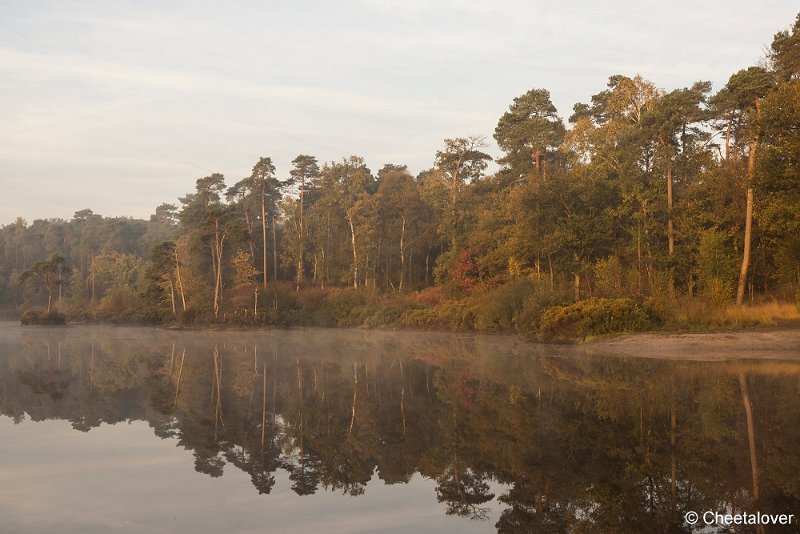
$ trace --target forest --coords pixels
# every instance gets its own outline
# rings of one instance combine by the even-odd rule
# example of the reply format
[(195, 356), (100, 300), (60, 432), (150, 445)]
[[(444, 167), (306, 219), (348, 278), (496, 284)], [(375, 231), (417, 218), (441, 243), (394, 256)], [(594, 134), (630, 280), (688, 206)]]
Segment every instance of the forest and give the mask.
[(233, 180), (218, 172), (199, 179), (186, 197), (156, 207), (149, 220), (102, 216), (85, 208), (69, 219), (18, 220), (0, 228), (0, 303), (6, 314), (27, 322), (100, 321), (160, 324), (254, 326), (386, 326), (516, 332), (547, 340), (583, 339), (608, 333), (666, 327), (693, 328), (732, 327), (799, 319), (800, 286), (800, 14), (790, 29), (776, 33), (761, 63), (736, 72), (716, 91), (705, 81), (666, 91), (641, 76), (612, 75), (588, 103), (577, 103), (565, 122), (545, 89), (535, 88), (515, 97), (493, 131), (503, 155), (494, 174), (488, 174), (487, 140), (478, 134), (444, 140), (435, 152), (433, 167), (413, 176), (403, 164), (387, 164), (374, 173), (358, 155), (322, 163), (312, 155), (297, 155), (288, 176), (278, 176), (270, 156), (257, 157), (250, 176)]

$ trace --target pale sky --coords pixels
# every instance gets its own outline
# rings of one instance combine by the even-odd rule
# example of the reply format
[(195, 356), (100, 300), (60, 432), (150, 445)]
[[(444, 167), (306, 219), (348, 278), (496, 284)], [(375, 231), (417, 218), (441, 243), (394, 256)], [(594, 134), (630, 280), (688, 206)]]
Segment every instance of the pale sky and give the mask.
[(718, 90), (733, 72), (760, 62), (775, 33), (791, 26), (800, 8), (795, 0), (729, 1), (490, 1), (486, 0), (236, 1), (68, 1), (2, 0), (0, 7), (0, 226), (16, 219), (68, 218), (84, 207), (106, 216), (148, 217), (156, 206), (193, 191), (195, 180), (216, 171), (224, 174), (229, 185), (248, 175), (260, 156), (271, 156), (281, 177), (287, 177), (291, 159), (302, 153), (314, 155), (322, 162), (360, 154), (374, 173), (386, 163), (406, 164), (413, 174), (430, 167), (444, 138), (484, 134), (491, 155), (500, 155), (491, 137), (498, 119), (515, 97), (532, 88), (548, 88), (562, 118), (569, 117), (573, 105), (604, 89), (609, 75), (639, 73), (666, 91), (710, 79)]

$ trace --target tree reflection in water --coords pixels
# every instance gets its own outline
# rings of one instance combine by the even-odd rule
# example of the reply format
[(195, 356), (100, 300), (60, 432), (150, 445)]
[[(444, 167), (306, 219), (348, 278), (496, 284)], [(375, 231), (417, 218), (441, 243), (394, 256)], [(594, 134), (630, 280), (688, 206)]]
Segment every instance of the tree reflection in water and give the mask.
[(267, 335), (160, 333), (147, 342), (106, 335), (88, 328), (80, 336), (63, 331), (42, 331), (3, 343), (0, 361), (0, 412), (16, 420), (64, 419), (83, 432), (104, 423), (146, 420), (160, 439), (172, 439), (193, 454), (196, 471), (219, 478), (228, 465), (247, 473), (258, 493), (268, 495), (276, 485), (276, 472), (285, 471), (296, 495), (309, 496), (321, 490), (361, 496), (371, 484), (404, 484), (417, 474), (436, 482), (435, 497), (449, 514), (482, 520), (493, 507), (503, 507), (495, 526), (499, 532), (689, 532), (682, 515), (689, 510), (756, 510), (766, 513), (788, 513), (800, 509), (800, 407), (797, 403), (800, 363), (772, 361), (692, 362), (577, 355), (534, 355), (474, 338), (366, 333), (299, 332)]

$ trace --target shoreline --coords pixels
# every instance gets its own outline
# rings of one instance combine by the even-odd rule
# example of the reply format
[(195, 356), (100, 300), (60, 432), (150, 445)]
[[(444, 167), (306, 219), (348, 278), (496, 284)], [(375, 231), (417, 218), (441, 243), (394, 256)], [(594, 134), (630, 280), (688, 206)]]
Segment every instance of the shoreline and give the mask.
[[(589, 355), (607, 355), (680, 360), (712, 361), (745, 359), (781, 359), (800, 360), (800, 324), (794, 323), (711, 332), (665, 331), (656, 330), (615, 335), (574, 343), (558, 343), (538, 341), (512, 332), (483, 332), (472, 330), (456, 331), (433, 329), (410, 329), (387, 326), (378, 328), (305, 326), (283, 327), (235, 327), (215, 325), (198, 326), (150, 325), (127, 323), (118, 324), (87, 321), (68, 323), (60, 326), (30, 325), (24, 328), (68, 328), (72, 326), (125, 327), (152, 328), (168, 332), (246, 332), (255, 333), (277, 331), (307, 331), (334, 332), (338, 331), (410, 334), (424, 334), (504, 338), (516, 344), (540, 348), (551, 347), (557, 352), (574, 350)], [(1, 321), (21, 326), (18, 321)]]
[(590, 341), (582, 345), (589, 354), (610, 354), (650, 358), (667, 359), (710, 360), (761, 359), (785, 359), (800, 360), (800, 326), (777, 326), (758, 329), (748, 329), (701, 333), (683, 332), (646, 332), (623, 335), (615, 338)]

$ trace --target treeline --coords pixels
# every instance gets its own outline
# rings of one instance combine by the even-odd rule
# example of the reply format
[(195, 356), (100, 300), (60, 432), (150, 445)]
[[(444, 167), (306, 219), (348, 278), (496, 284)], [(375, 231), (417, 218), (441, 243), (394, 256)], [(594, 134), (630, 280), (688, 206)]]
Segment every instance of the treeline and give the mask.
[(570, 336), (649, 327), (655, 322), (705, 320), (727, 305), (800, 298), (800, 15), (791, 30), (777, 32), (763, 64), (738, 71), (715, 93), (708, 81), (666, 92), (640, 76), (611, 75), (606, 88), (574, 107), (566, 128), (546, 89), (533, 89), (516, 98), (498, 122), (493, 136), (504, 153), (497, 173), (488, 176), (484, 138), (473, 136), (444, 140), (431, 168), (414, 177), (404, 165), (387, 164), (374, 174), (357, 155), (322, 165), (310, 154), (295, 157), (289, 176), (279, 177), (269, 156), (260, 158), (249, 176), (229, 186), (221, 173), (198, 179), (195, 190), (175, 204), (162, 204), (149, 221), (102, 217), (84, 209), (71, 220), (22, 221), (0, 228), (0, 300), (20, 308), (43, 303), (42, 290), (60, 309), (78, 317), (134, 319), (155, 322), (267, 324), (386, 324), (516, 330), (556, 338), (565, 328)]

